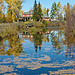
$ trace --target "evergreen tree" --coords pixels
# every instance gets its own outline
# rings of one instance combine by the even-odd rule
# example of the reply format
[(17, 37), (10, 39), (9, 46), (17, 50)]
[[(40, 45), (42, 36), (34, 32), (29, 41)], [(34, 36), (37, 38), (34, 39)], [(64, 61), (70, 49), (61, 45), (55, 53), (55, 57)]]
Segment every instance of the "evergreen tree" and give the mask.
[(38, 11), (37, 9), (38, 15), (37, 19), (38, 18), (37, 20), (39, 21), (41, 19), (42, 21), (42, 14), (43, 16), (41, 6), (40, 1), (38, 5)]
[(38, 5), (37, 6), (36, 0), (35, 1), (33, 12), (33, 18), (32, 16), (33, 20), (38, 21), (41, 19), (42, 21), (42, 11), (40, 1)]
[(37, 21), (37, 5), (36, 0), (35, 1), (33, 12), (33, 18), (32, 16), (33, 20)]
[(52, 5), (51, 12), (51, 19), (52, 19), (56, 18), (57, 6), (56, 2), (55, 1)]

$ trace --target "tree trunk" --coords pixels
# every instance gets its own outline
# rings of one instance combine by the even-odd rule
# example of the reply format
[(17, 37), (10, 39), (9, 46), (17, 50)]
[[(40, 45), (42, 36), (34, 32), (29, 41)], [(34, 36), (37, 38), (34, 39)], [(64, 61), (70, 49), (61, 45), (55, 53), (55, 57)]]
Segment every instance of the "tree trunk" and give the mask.
[(19, 22), (19, 17), (17, 17), (17, 22)]

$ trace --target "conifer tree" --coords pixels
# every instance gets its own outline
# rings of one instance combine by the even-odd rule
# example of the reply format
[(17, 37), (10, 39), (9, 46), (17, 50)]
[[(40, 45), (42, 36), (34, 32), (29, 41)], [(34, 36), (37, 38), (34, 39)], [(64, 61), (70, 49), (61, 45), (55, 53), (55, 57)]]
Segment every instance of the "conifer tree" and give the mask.
[(40, 1), (38, 5), (38, 11), (37, 9), (38, 15), (38, 22), (41, 18), (42, 21), (42, 11)]
[(42, 11), (40, 1), (38, 5), (36, 1), (36, 0), (35, 1), (33, 12), (33, 18), (32, 16), (33, 20), (38, 21), (41, 19), (42, 21)]
[(32, 16), (33, 20), (37, 21), (37, 5), (36, 0), (35, 1), (33, 12), (33, 18)]
[(56, 13), (57, 15), (56, 11), (57, 13), (57, 5), (55, 1), (52, 5), (51, 12), (51, 19), (57, 18), (56, 17)]

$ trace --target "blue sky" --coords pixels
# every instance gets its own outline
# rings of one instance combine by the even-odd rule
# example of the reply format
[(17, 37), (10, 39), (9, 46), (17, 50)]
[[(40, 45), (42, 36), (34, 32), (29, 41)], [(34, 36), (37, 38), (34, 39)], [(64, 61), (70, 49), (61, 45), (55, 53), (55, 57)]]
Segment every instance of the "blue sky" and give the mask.
[[(36, 0), (38, 4), (39, 1), (40, 1), (40, 2), (42, 6), (42, 8), (47, 8), (51, 9), (52, 3), (55, 1), (57, 3), (60, 1), (62, 5), (67, 5), (65, 4), (70, 3), (70, 5), (74, 5), (75, 4), (75, 0), (40, 0)], [(33, 9), (34, 3), (35, 0), (27, 0), (26, 0), (22, 5), (22, 7), (23, 5), (22, 10), (27, 11), (29, 11), (32, 7)]]

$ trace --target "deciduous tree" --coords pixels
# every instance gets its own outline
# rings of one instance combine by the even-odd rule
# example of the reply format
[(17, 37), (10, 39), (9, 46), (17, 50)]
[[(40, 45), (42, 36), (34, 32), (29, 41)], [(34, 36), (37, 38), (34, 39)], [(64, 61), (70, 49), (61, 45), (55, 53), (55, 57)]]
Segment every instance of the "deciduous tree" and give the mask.
[(4, 1), (2, 0), (0, 0), (0, 23), (3, 22), (4, 22), (5, 18), (4, 11), (5, 7), (4, 6)]
[(21, 5), (23, 0), (5, 0), (8, 5), (8, 9), (9, 7), (12, 13), (12, 19), (14, 23), (15, 17), (17, 17), (17, 22), (19, 22), (19, 15), (20, 17), (19, 13), (20, 14), (21, 7), (22, 9)]

